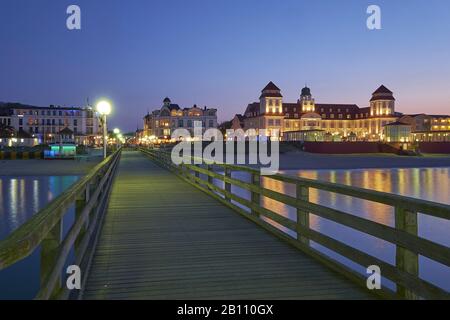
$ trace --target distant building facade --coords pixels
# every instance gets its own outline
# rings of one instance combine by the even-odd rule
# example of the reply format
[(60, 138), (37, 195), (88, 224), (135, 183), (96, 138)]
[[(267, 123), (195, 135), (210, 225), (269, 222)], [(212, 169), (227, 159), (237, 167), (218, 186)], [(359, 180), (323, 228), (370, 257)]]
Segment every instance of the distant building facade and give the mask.
[(203, 130), (204, 131), (210, 128), (217, 128), (217, 109), (203, 107), (205, 108), (200, 108), (195, 105), (190, 108), (182, 108), (177, 104), (173, 104), (169, 98), (165, 98), (162, 107), (148, 114), (144, 118), (144, 130), (143, 135), (145, 140), (151, 138), (153, 139), (166, 140), (170, 139), (173, 132), (177, 129), (187, 129), (193, 136), (195, 122), (201, 122)]
[(236, 115), (232, 122), (237, 126), (243, 122), (243, 130), (255, 129), (259, 135), (269, 136), (273, 139), (295, 140), (300, 139), (317, 140), (334, 141), (387, 141), (386, 132), (390, 133), (395, 130), (386, 126), (397, 121), (411, 125), (410, 131), (411, 136), (407, 139), (412, 141), (416, 132), (416, 140), (424, 137), (423, 133), (431, 131), (435, 137), (450, 137), (450, 116), (415, 115), (409, 116), (395, 111), (395, 99), (392, 91), (382, 85), (373, 93), (368, 106), (361, 108), (355, 104), (327, 104), (317, 103), (313, 97), (310, 88), (304, 87), (297, 102), (292, 103), (284, 102), (281, 91), (272, 81), (262, 91), (258, 102), (250, 103), (247, 107), (243, 116)]
[(73, 132), (75, 139), (78, 144), (94, 144), (101, 139), (101, 122), (96, 112), (90, 107), (76, 107), (72, 108), (55, 106), (41, 107), (18, 104), (4, 104), (0, 106), (0, 125), (5, 125), (12, 128), (16, 134), (25, 134), (30, 136), (38, 142), (35, 144), (50, 143), (54, 142), (57, 135), (66, 128)]

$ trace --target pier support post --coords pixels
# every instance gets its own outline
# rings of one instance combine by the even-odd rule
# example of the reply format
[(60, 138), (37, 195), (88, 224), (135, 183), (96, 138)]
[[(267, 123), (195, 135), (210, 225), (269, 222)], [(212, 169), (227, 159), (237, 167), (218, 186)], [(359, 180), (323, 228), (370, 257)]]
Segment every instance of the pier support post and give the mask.
[[(77, 220), (80, 219), (84, 209), (89, 201), (90, 194), (91, 190), (91, 186), (88, 184), (85, 189), (77, 198), (75, 202), (75, 221), (79, 221)], [(78, 235), (74, 245), (75, 255), (78, 259), (80, 247), (79, 249), (79, 247), (83, 240), (87, 230), (88, 230), (89, 224), (90, 214), (88, 214), (87, 218), (85, 223), (80, 231), (79, 235)]]
[[(300, 227), (309, 228), (309, 212), (297, 208), (297, 226), (300, 226), (297, 230), (297, 240), (301, 241), (304, 244), (309, 246), (310, 242), (308, 238), (304, 237), (301, 235), (302, 231), (301, 231)], [(297, 184), (296, 187), (296, 196), (299, 201), (305, 202), (309, 202), (309, 187), (305, 186), (301, 184)]]
[[(227, 167), (226, 166), (224, 174), (225, 176), (226, 177), (231, 178), (231, 169)], [(225, 191), (231, 193), (231, 184), (226, 182), (225, 183)], [(226, 196), (225, 199), (230, 202), (231, 202), (231, 198), (230, 198)]]
[[(396, 266), (398, 269), (408, 273), (415, 277), (419, 277), (419, 260), (417, 254), (407, 249), (397, 245), (396, 250)], [(400, 207), (395, 207), (395, 225), (396, 229), (418, 236), (417, 212), (412, 212)], [(400, 285), (397, 285), (397, 293), (400, 297), (411, 300), (414, 300), (419, 298), (415, 293)]]
[[(41, 287), (44, 285), (47, 278), (52, 271), (58, 257), (58, 253), (60, 244), (62, 240), (62, 230), (63, 232), (62, 222), (62, 218), (53, 228), (47, 235), (45, 239), (41, 242), (40, 265), (40, 281)], [(61, 289), (62, 280), (60, 276), (58, 281), (54, 288), (51, 288), (50, 298), (55, 297)]]
[[(260, 190), (261, 186), (261, 178), (260, 174), (256, 173), (251, 173), (251, 181), (252, 185), (256, 187)], [(251, 195), (251, 202), (255, 205), (259, 207), (260, 205), (260, 194), (257, 192), (253, 192), (252, 190)], [(252, 215), (259, 217), (259, 213), (253, 209), (251, 211)]]

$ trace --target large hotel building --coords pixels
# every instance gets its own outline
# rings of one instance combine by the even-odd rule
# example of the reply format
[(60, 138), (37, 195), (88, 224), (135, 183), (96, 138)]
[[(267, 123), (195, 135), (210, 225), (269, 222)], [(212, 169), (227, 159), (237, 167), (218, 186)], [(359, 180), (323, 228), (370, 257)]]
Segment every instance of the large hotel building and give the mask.
[(297, 102), (291, 103), (284, 102), (281, 90), (271, 81), (262, 91), (258, 102), (250, 103), (245, 111), (244, 115), (236, 115), (232, 122), (232, 129), (241, 128), (245, 130), (254, 129), (261, 135), (269, 136), (273, 139), (291, 140), (334, 141), (379, 141), (394, 142), (429, 141), (450, 141), (450, 116), (417, 114), (418, 115), (405, 115), (395, 111), (395, 99), (392, 91), (382, 85), (372, 94), (368, 107), (361, 108), (355, 104), (328, 104), (316, 103), (308, 87), (303, 88)]
[(101, 122), (96, 112), (90, 107), (63, 107), (57, 106), (41, 107), (10, 103), (0, 105), (0, 126), (11, 129), (13, 133), (10, 137), (1, 137), (1, 144), (6, 145), (11, 141), (5, 141), (19, 138), (19, 146), (21, 141), (32, 141), (28, 145), (35, 145), (55, 142), (60, 132), (70, 130), (77, 144), (91, 145), (99, 142), (101, 138)]

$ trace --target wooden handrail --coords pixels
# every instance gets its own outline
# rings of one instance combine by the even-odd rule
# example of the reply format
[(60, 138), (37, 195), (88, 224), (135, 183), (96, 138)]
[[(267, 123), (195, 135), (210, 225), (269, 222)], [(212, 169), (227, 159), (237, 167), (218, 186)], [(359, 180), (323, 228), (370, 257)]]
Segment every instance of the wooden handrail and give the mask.
[[(220, 163), (201, 165), (192, 163), (191, 157), (187, 157), (185, 163), (176, 166), (172, 163), (170, 153), (162, 150), (140, 149), (162, 166), (174, 172), (197, 187), (286, 241), (357, 281), (365, 286), (365, 279), (358, 276), (342, 264), (320, 253), (308, 244), (311, 240), (363, 266), (378, 265), (382, 270), (382, 275), (398, 285), (395, 293), (385, 287), (381, 294), (391, 297), (414, 299), (421, 298), (429, 298), (450, 299), (448, 292), (420, 278), (418, 267), (418, 256), (422, 255), (450, 267), (450, 248), (418, 236), (417, 215), (419, 213), (450, 220), (450, 206), (423, 200), (334, 183), (294, 177), (279, 174), (264, 177), (295, 185), (298, 191), (295, 197), (261, 187), (259, 170), (247, 167)], [(309, 217), (310, 213), (394, 244), (397, 248), (396, 265), (392, 265), (335, 239), (309, 228)], [(309, 201), (309, 188), (336, 193), (389, 205), (395, 209), (395, 228)], [(292, 220), (260, 205), (261, 195), (297, 209), (297, 221)], [(295, 239), (274, 227), (259, 217), (266, 217), (297, 234)], [(231, 192), (231, 184), (251, 192), (251, 200), (245, 199)], [(239, 171), (251, 174), (252, 184), (232, 177), (231, 171)], [(224, 182), (224, 187), (213, 185), (213, 178)], [(249, 208), (249, 213), (233, 203), (233, 201)], [(214, 167), (221, 168), (222, 173), (214, 171)], [(200, 174), (206, 176), (206, 180), (201, 178)]]
[[(59, 298), (65, 290), (61, 285), (61, 277), (62, 269), (72, 248), (76, 245), (76, 263), (81, 264), (95, 228), (97, 227), (107, 199), (115, 172), (120, 158), (121, 150), (119, 149), (95, 167), (85, 176), (61, 194), (0, 243), (0, 271), (26, 258), (41, 245), (41, 288), (36, 298), (41, 299)], [(75, 203), (75, 222), (62, 240), (62, 221), (69, 208)]]

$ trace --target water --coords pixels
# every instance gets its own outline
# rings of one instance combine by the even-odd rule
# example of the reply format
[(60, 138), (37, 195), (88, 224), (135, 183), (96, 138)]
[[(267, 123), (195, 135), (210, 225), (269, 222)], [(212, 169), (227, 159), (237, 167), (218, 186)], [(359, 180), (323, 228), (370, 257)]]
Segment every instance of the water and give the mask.
[[(79, 179), (79, 176), (28, 176), (24, 177), (0, 176), (0, 240), (4, 239), (11, 233), (22, 225), (31, 217)], [(34, 297), (39, 287), (39, 258), (40, 250), (38, 249), (30, 256), (18, 263), (4, 270), (0, 271), (0, 299), (30, 299)], [(64, 220), (63, 234), (67, 233), (73, 220), (73, 208), (71, 208)]]
[[(284, 174), (327, 181), (423, 199), (441, 203), (450, 204), (450, 168), (415, 168), (413, 169), (372, 169), (350, 170), (315, 170), (285, 171)], [(385, 241), (311, 214), (310, 219), (310, 228), (332, 237), (350, 246), (365, 252), (395, 266), (395, 245)], [(310, 201), (386, 225), (394, 227), (394, 211), (392, 207), (377, 203), (310, 188)], [(450, 247), (450, 221), (419, 214), (418, 223), (420, 236), (427, 239)], [(450, 292), (450, 271), (449, 267), (420, 256), (419, 261), (420, 277)], [(296, 221), (296, 209), (276, 201), (262, 196), (261, 202), (263, 206), (292, 220)], [(264, 177), (261, 184), (266, 188), (296, 197), (295, 196), (295, 186)], [(317, 244), (312, 242), (313, 247), (365, 275), (365, 267), (360, 266), (337, 254)], [(250, 199), (250, 192), (233, 186), (231, 191), (246, 199)], [(268, 219), (263, 218), (268, 222), (294, 237), (296, 234)], [(237, 172), (232, 176), (245, 181), (249, 181), (248, 174)], [(395, 285), (385, 278), (384, 285), (395, 290)]]

